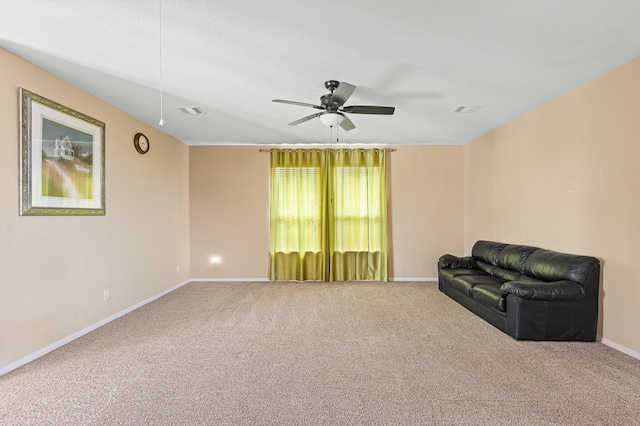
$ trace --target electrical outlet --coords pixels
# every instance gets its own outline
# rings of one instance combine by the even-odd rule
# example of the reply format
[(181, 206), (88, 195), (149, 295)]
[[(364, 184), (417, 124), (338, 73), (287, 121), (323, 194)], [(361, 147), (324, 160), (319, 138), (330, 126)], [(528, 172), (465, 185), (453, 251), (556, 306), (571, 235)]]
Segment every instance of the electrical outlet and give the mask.
[(109, 300), (110, 296), (110, 291), (108, 290), (104, 290), (103, 295), (104, 301), (105, 301)]
[(220, 259), (218, 258), (214, 258), (212, 263), (214, 268), (218, 268), (220, 264)]
[(180, 272), (180, 266), (178, 266), (180, 265), (176, 266), (176, 272)]

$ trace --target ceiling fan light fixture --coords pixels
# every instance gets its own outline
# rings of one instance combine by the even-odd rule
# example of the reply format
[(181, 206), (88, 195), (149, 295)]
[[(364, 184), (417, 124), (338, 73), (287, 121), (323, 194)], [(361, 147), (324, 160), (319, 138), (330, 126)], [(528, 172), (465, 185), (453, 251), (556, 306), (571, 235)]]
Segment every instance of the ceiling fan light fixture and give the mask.
[(343, 114), (336, 112), (325, 112), (319, 116), (320, 121), (327, 127), (335, 127), (341, 124), (345, 118)]

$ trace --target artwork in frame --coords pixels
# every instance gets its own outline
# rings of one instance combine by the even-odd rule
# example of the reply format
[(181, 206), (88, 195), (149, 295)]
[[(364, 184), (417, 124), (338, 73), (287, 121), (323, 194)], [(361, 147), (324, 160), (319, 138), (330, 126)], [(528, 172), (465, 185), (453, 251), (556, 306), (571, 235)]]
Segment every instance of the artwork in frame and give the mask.
[(105, 215), (105, 123), (24, 89), (20, 87), (20, 106), (21, 114), (20, 137), (20, 215)]

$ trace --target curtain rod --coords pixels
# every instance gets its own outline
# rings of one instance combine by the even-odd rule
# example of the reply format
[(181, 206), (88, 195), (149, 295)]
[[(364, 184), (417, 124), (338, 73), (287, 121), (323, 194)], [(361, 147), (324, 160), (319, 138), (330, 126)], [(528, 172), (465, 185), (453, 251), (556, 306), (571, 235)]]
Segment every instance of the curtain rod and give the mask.
[[(271, 152), (272, 149), (299, 149), (297, 148), (272, 148), (270, 149), (260, 149), (259, 152)], [(352, 148), (341, 148), (344, 149), (383, 149), (381, 148), (371, 148), (356, 147)], [(388, 152), (394, 152), (398, 150), (394, 148), (383, 148)], [(304, 149), (341, 149), (339, 148), (301, 148)]]

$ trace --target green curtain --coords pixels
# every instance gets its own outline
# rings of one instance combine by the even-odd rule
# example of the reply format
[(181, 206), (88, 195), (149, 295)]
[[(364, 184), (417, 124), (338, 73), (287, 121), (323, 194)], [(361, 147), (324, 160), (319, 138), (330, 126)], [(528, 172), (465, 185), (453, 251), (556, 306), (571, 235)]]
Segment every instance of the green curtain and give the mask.
[(270, 280), (328, 280), (335, 281), (358, 280), (388, 280), (387, 257), (385, 149), (273, 149), (271, 153), (271, 186), (270, 229), (271, 237), (270, 260)]
[(327, 275), (326, 248), (327, 227), (326, 212), (326, 187), (327, 183), (326, 154), (324, 150), (312, 149), (272, 149), (271, 154), (271, 185), (270, 228), (270, 280), (326, 280)]
[(371, 280), (388, 281), (387, 261), (386, 170), (386, 149), (340, 149), (330, 151), (328, 183), (330, 197), (328, 218), (329, 222), (329, 233), (330, 281), (363, 280)]

